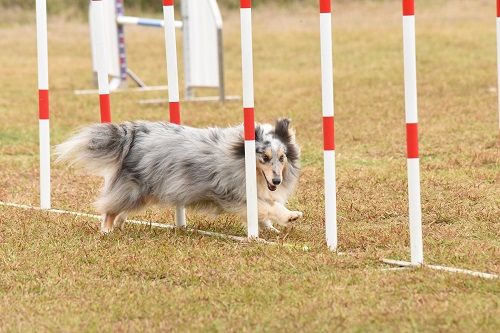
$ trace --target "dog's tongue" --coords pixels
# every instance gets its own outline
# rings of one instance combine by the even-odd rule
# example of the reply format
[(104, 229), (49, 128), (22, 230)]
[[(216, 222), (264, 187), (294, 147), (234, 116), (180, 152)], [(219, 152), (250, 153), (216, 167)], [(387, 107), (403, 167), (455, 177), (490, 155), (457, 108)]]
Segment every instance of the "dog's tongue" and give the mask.
[(270, 191), (274, 191), (278, 188), (274, 185), (272, 185), (268, 183), (267, 186), (268, 184), (268, 188)]

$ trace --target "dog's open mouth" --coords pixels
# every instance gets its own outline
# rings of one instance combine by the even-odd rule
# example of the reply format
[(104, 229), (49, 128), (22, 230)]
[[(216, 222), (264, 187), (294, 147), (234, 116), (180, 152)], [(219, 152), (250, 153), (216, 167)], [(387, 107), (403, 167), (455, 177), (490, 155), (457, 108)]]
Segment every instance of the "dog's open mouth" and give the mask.
[(278, 186), (272, 185), (267, 182), (267, 186), (270, 191), (276, 191), (277, 187)]
[(270, 191), (276, 191), (277, 187), (277, 186), (270, 183), (267, 179), (267, 178), (263, 172), (262, 173), (266, 181), (267, 186)]

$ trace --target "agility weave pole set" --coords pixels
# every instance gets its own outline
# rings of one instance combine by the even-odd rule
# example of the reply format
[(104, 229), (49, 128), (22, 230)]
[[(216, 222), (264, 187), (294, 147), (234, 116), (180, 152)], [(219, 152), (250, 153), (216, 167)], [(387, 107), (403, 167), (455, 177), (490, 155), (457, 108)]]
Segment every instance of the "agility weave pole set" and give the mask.
[[(404, 70), (408, 171), (408, 183), (411, 262), (382, 259), (385, 263), (402, 267), (423, 266), (422, 224), (421, 217), (418, 136), (415, 31), (414, 0), (402, 0), (403, 14)], [(331, 0), (320, 0), (321, 57), (325, 179), (325, 224), (327, 244), (330, 250), (336, 251), (337, 247), (334, 125), (333, 67), (332, 58), (332, 30)], [(257, 199), (255, 143), (252, 37), (251, 0), (240, 0), (243, 92), (246, 179), (248, 239), (258, 239)], [(47, 209), (52, 212), (97, 217), (94, 215), (50, 209), (50, 144), (49, 121), (47, 31), (46, 0), (37, 0), (37, 32), (39, 83), (40, 153), (40, 209)], [(175, 33), (173, 0), (163, 0), (167, 66), (168, 75), (170, 116), (171, 122), (180, 123), (180, 113), (177, 68), (177, 57), (175, 45)], [(99, 83), (101, 118), (102, 123), (111, 121), (107, 72), (105, 65), (105, 52), (101, 52)], [(461, 273), (488, 278), (498, 278), (497, 275), (441, 266), (424, 265), (428, 268)], [(176, 225), (185, 226), (184, 207), (178, 207), (176, 213)], [(37, 209), (30, 206), (1, 203), (0, 204), (28, 209)], [(102, 0), (91, 0), (92, 5), (99, 9)], [(102, 19), (102, 9), (93, 11)], [(500, 33), (500, 25), (498, 15), (497, 26)], [(239, 237), (223, 235), (228, 238), (234, 239)], [(101, 38), (104, 49), (105, 38)]]
[(491, 279), (498, 278), (498, 275), (473, 271), (450, 267), (424, 264), (423, 251), (422, 226), (422, 217), (420, 183), (420, 174), (418, 140), (418, 111), (417, 100), (416, 57), (415, 18), (415, 7), (414, 0), (402, 0), (404, 75), (405, 114), (406, 122), (407, 158), (408, 190), (409, 218), (410, 244), (410, 262), (387, 259), (382, 259), (382, 262), (400, 267), (408, 267), (423, 266), (431, 269), (471, 275)]

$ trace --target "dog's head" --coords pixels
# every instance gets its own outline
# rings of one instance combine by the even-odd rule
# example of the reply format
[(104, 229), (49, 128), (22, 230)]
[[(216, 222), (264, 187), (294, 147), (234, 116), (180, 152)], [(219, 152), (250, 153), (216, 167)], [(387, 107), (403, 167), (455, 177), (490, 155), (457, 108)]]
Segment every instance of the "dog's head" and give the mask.
[(284, 175), (287, 167), (291, 166), (297, 168), (300, 151), (298, 146), (295, 142), (295, 132), (290, 126), (290, 120), (286, 118), (277, 119), (275, 126), (265, 125), (258, 125), (255, 131), (257, 166), (257, 172), (262, 174), (266, 181), (269, 191), (275, 191), (284, 180)]

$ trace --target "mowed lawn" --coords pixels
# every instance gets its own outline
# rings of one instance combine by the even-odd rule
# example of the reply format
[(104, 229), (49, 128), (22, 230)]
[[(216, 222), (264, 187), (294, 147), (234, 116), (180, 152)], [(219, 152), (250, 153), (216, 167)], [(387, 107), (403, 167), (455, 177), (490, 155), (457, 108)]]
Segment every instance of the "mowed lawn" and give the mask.
[[(302, 6), (282, 7), (259, 6), (254, 11), (254, 47), (256, 120), (269, 123), (284, 115), (292, 118), (302, 150), (302, 172), (298, 191), (289, 206), (304, 212), (304, 218), (277, 236), (263, 232), (263, 238), (300, 245), (296, 248), (239, 243), (176, 231), (129, 225), (121, 232), (101, 237), (96, 220), (0, 206), (0, 331), (27, 332), (54, 331), (157, 331), (450, 332), (498, 332), (500, 328), (500, 282), (424, 269), (387, 271), (379, 258), (409, 259), (400, 1), (334, 2), (334, 42), (339, 240), (341, 256), (327, 251), (324, 241), (319, 23), (315, 1)], [(424, 249), (426, 262), (500, 274), (500, 152), (496, 86), (495, 1), (425, 1), (417, 3), (417, 41)], [(2, 9), (0, 19), (0, 201), (38, 205), (38, 143), (36, 47), (34, 13)], [(49, 29), (52, 145), (62, 142), (78, 127), (99, 121), (98, 96), (75, 96), (72, 90), (92, 87), (88, 26), (81, 15), (49, 16)], [(129, 65), (150, 84), (165, 84), (166, 76), (162, 30), (126, 27)], [(101, 180), (74, 169), (52, 163), (53, 206), (58, 209), (95, 213), (92, 203), (99, 192)], [(242, 121), (241, 100), (224, 103), (182, 103), (182, 115), (184, 123), (198, 127), (234, 125)], [(166, 92), (112, 94), (113, 121), (169, 119), (166, 105), (140, 105), (140, 99), (166, 98)], [(224, 38), (227, 94), (241, 95), (239, 12), (226, 10)], [(246, 228), (232, 215), (212, 220), (188, 210), (188, 224), (193, 227), (243, 236)], [(172, 224), (173, 210), (150, 209), (134, 218)], [(308, 245), (308, 253), (299, 248)]]

